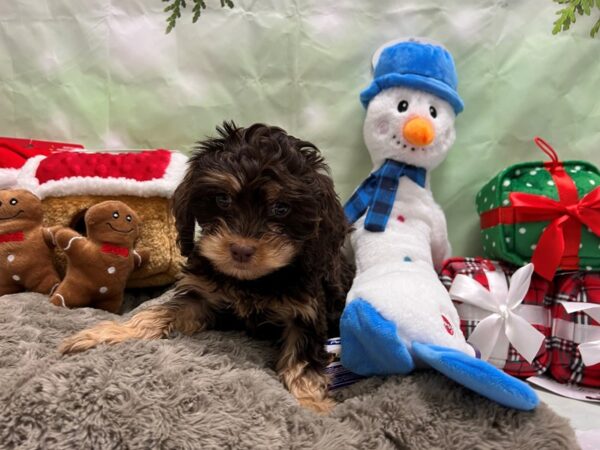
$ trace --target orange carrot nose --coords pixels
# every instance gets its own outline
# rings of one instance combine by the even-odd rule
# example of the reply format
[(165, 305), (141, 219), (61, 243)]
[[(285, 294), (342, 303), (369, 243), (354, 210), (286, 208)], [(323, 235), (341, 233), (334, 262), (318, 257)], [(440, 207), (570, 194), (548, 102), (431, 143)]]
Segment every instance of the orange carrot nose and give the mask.
[(421, 117), (415, 117), (406, 122), (403, 128), (403, 135), (405, 139), (413, 145), (418, 146), (425, 146), (430, 144), (434, 140), (435, 134), (432, 124), (427, 120)]

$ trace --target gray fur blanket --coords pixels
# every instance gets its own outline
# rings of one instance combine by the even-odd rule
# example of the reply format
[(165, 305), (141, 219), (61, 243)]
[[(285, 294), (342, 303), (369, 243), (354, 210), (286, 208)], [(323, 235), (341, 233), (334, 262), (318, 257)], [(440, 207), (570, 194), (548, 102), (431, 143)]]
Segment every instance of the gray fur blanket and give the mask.
[[(276, 350), (266, 342), (255, 341), (239, 333), (206, 332), (190, 338), (181, 336), (166, 340), (130, 342), (113, 347), (104, 346), (82, 354), (63, 357), (55, 349), (63, 338), (102, 319), (118, 318), (110, 314), (92, 309), (68, 310), (51, 306), (45, 297), (34, 293), (0, 297), (0, 449), (47, 449), (297, 449), (564, 449), (577, 448), (573, 431), (567, 422), (542, 405), (533, 413), (518, 412), (501, 407), (463, 389), (435, 373), (424, 372), (406, 377), (372, 378), (336, 392), (338, 405), (329, 416), (320, 416), (300, 408), (278, 380), (272, 368)], [(168, 294), (152, 302), (164, 301)]]

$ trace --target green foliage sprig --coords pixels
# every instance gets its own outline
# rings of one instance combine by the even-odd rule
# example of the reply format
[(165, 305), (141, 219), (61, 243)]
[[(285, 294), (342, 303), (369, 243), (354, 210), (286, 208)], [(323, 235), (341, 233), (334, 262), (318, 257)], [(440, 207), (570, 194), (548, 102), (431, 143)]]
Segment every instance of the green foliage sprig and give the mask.
[[(552, 0), (555, 2), (564, 6), (556, 14), (560, 16), (554, 23), (552, 34), (556, 34), (562, 31), (568, 30), (572, 24), (576, 23), (576, 17), (585, 15), (590, 16), (592, 9), (596, 10), (596, 9), (600, 10), (600, 0)], [(600, 17), (591, 29), (590, 36), (595, 37), (600, 30)]]
[[(175, 26), (177, 21), (181, 16), (181, 10), (187, 8), (186, 0), (162, 0), (162, 1), (170, 4), (164, 8), (164, 12), (171, 13), (166, 20), (167, 24), (166, 33), (170, 33)], [(203, 9), (206, 9), (206, 4), (204, 0), (191, 0), (193, 4), (192, 11), (193, 15), (192, 22), (195, 24), (201, 15)], [(234, 4), (232, 0), (220, 0), (221, 7), (226, 7), (233, 8)]]

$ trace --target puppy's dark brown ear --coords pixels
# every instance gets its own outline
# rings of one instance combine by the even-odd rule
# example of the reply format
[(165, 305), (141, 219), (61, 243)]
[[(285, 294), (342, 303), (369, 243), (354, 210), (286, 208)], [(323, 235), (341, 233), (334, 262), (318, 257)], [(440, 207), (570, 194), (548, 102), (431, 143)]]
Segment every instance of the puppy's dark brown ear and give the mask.
[(303, 257), (304, 264), (309, 272), (322, 270), (331, 281), (338, 280), (340, 276), (342, 256), (342, 247), (350, 228), (341, 204), (334, 188), (333, 181), (329, 175), (329, 170), (320, 152), (315, 145), (307, 141), (302, 141), (289, 136), (289, 145), (298, 149), (311, 169), (309, 183), (314, 187), (311, 195), (318, 200), (318, 213), (319, 221), (315, 236), (307, 245)]
[(313, 271), (322, 270), (328, 282), (337, 283), (341, 275), (342, 247), (350, 228), (339, 199), (334, 189), (332, 180), (328, 175), (321, 173), (315, 173), (315, 179), (316, 195), (319, 201), (319, 223), (316, 235), (310, 244), (305, 255), (308, 270)]
[(345, 304), (346, 296), (354, 277), (354, 270), (351, 264), (345, 259), (342, 249), (346, 238), (351, 228), (346, 218), (341, 204), (335, 192), (333, 183), (330, 177), (318, 172), (317, 179), (320, 213), (321, 218), (318, 229), (318, 234), (312, 246), (311, 257), (307, 258), (312, 267), (306, 267), (307, 270), (315, 270), (314, 267), (318, 267), (324, 275), (322, 283), (325, 293), (325, 302), (328, 332), (330, 337), (339, 336), (339, 320)]
[(344, 213), (343, 208), (335, 191), (332, 179), (329, 176), (322, 173), (317, 173), (317, 179), (319, 204), (320, 208), (320, 221), (318, 231), (318, 240), (320, 244), (320, 255), (324, 260), (326, 268), (332, 279), (337, 279), (339, 275), (342, 247), (346, 237), (350, 230), (350, 227)]
[(177, 242), (180, 248), (181, 254), (187, 258), (192, 253), (194, 246), (195, 218), (193, 214), (193, 209), (191, 204), (192, 188), (192, 176), (191, 171), (189, 168), (184, 178), (180, 185), (177, 187), (171, 200), (171, 206), (172, 212), (175, 218), (175, 224), (178, 234)]

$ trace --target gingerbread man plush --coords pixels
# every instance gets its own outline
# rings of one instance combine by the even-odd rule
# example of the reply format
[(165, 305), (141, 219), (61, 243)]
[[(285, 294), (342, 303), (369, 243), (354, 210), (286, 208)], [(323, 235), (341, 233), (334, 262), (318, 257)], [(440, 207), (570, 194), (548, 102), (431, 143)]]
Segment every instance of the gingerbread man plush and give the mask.
[(30, 291), (48, 294), (57, 286), (60, 280), (52, 262), (51, 251), (47, 242), (42, 225), (43, 212), (41, 202), (37, 197), (27, 190), (0, 190), (0, 295), (10, 294), (25, 291)]
[(67, 258), (67, 268), (65, 277), (51, 297), (51, 302), (57, 306), (74, 307), (90, 306), (116, 313), (122, 305), (125, 286), (128, 278), (135, 268), (141, 267), (149, 258), (146, 250), (135, 251), (134, 246), (139, 235), (140, 220), (136, 213), (124, 203), (117, 201), (106, 201), (90, 207), (84, 217), (87, 233), (87, 238), (69, 228), (55, 227), (50, 229), (55, 244), (64, 251)]

